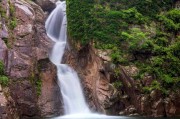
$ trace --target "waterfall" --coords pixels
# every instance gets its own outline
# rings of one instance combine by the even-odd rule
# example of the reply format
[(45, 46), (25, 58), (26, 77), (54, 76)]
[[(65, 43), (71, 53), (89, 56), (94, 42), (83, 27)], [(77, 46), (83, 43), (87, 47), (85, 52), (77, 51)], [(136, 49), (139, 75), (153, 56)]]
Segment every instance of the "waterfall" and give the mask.
[[(45, 26), (48, 37), (55, 43), (52, 49), (52, 51), (49, 58), (50, 58), (51, 62), (56, 65), (57, 68), (58, 84), (60, 88), (63, 99), (64, 105), (65, 116), (62, 116), (63, 119), (66, 118), (74, 119), (77, 118), (83, 118), (81, 119), (88, 118), (118, 118), (116, 117), (115, 117), (97, 114), (91, 112), (88, 107), (85, 101), (80, 82), (77, 74), (72, 68), (65, 64), (61, 64), (62, 59), (67, 43), (67, 28), (66, 9), (66, 5), (65, 1), (61, 2), (57, 2), (57, 6), (56, 7), (49, 16), (47, 20), (46, 21)], [(56, 118), (60, 119), (61, 117)]]
[(70, 67), (69, 66), (65, 64), (61, 64), (61, 62), (65, 49), (67, 42), (67, 32), (66, 34), (67, 29), (66, 10), (66, 6), (65, 1), (63, 2), (58, 2), (57, 6), (53, 12), (50, 15), (47, 20), (45, 25), (47, 34), (55, 43), (52, 50), (50, 57), (51, 62), (55, 64), (57, 68), (58, 83), (60, 88), (61, 88), (62, 98), (63, 96), (64, 108), (66, 116), (68, 114), (86, 113), (90, 113), (90, 111), (85, 101), (81, 87), (77, 73)]

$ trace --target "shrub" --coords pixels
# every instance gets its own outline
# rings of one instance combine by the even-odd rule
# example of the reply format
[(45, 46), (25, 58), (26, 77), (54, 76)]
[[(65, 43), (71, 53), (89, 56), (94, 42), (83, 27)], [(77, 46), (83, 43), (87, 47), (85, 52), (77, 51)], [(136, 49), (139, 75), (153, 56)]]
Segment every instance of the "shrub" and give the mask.
[(118, 81), (113, 82), (112, 84), (115, 88), (119, 89), (123, 86), (122, 82)]
[(7, 86), (9, 81), (9, 79), (5, 76), (4, 71), (4, 65), (2, 61), (0, 61), (0, 84), (3, 86)]
[(4, 76), (0, 76), (0, 84), (3, 86), (7, 86), (9, 82), (9, 81), (8, 77)]
[(10, 26), (9, 24), (10, 29), (14, 30), (13, 29), (17, 26), (17, 20), (18, 19), (14, 18), (10, 21)]
[(4, 75), (4, 65), (2, 61), (0, 59), (0, 75)]

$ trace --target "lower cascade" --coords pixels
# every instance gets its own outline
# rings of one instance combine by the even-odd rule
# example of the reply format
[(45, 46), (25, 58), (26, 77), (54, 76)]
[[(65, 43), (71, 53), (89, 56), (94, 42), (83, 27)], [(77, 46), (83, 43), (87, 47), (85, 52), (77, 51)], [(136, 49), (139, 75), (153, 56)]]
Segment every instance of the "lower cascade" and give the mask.
[(58, 82), (61, 92), (63, 98), (65, 115), (66, 116), (58, 117), (57, 118), (84, 118), (95, 118), (99, 117), (102, 118), (111, 117), (109, 116), (101, 115), (92, 113), (88, 107), (85, 101), (83, 93), (79, 79), (77, 74), (72, 68), (65, 64), (61, 64), (61, 62), (67, 43), (67, 27), (66, 8), (66, 2), (64, 1), (62, 2), (57, 2), (57, 5), (48, 18), (45, 24), (47, 34), (50, 39), (55, 42), (51, 53), (49, 59), (50, 57), (51, 62), (56, 65), (57, 69)]

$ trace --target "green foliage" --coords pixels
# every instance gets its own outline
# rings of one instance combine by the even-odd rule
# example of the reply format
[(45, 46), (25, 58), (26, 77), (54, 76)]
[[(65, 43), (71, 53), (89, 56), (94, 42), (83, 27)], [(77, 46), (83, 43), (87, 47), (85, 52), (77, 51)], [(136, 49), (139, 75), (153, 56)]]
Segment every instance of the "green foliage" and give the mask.
[(0, 75), (3, 75), (4, 73), (4, 65), (2, 61), (0, 59)]
[[(33, 86), (34, 84), (36, 91), (36, 93), (39, 97), (41, 95), (41, 91), (42, 83), (41, 79), (38, 79), (40, 78), (33, 73), (35, 72), (30, 72), (32, 73), (30, 77), (29, 78), (29, 79), (32, 84)], [(37, 65), (39, 66), (39, 64)], [(38, 67), (38, 68), (39, 68), (40, 67)]]
[(180, 23), (180, 10), (178, 9), (173, 9), (169, 11), (166, 13), (166, 15), (167, 17), (172, 20), (176, 23)]
[(90, 0), (79, 1), (81, 0), (73, 1), (68, 0), (67, 2), (67, 6), (68, 26), (68, 31), (72, 39), (77, 40), (79, 40), (82, 44), (86, 44), (87, 43), (91, 40), (93, 39), (107, 44), (111, 44), (118, 41), (121, 34), (121, 30), (123, 29), (127, 29), (128, 28), (128, 24), (140, 24), (144, 23), (148, 19), (147, 18), (137, 11), (136, 8), (131, 8), (124, 10), (117, 11), (113, 9), (107, 8), (107, 6), (104, 10), (104, 6), (100, 4), (95, 4), (97, 3)]
[(36, 81), (35, 80), (36, 88), (36, 90), (39, 97), (41, 94), (42, 81), (39, 79)]
[(121, 81), (116, 81), (112, 83), (113, 86), (118, 89), (122, 88), (123, 85)]
[(12, 31), (17, 25), (17, 18), (15, 16), (15, 8), (13, 4), (9, 1), (9, 3), (10, 7), (9, 5), (10, 14), (9, 27)]
[(82, 44), (85, 44), (91, 39), (92, 35), (91, 35), (93, 31), (91, 25), (93, 21), (91, 14), (91, 9), (93, 6), (93, 1), (91, 0), (82, 0), (84, 1), (79, 0), (75, 1), (69, 0), (67, 0), (67, 7), (68, 23), (68, 31), (70, 35), (73, 39), (80, 40)]
[(133, 28), (128, 32), (122, 32), (121, 37), (121, 38), (127, 42), (128, 42), (129, 45), (128, 46), (129, 52), (134, 53), (138, 53), (136, 52), (140, 53), (140, 52), (144, 53), (151, 52), (152, 48), (152, 43), (151, 39), (148, 38), (146, 33), (142, 32), (139, 28)]
[(172, 4), (172, 0), (157, 0), (159, 1), (155, 0), (142, 0), (144, 1), (139, 0), (135, 0), (135, 1), (133, 0), (135, 4), (136, 4), (136, 7), (140, 12), (141, 13), (145, 15), (147, 15), (151, 17), (155, 16), (156, 14), (163, 10), (167, 10), (171, 8)]
[(161, 83), (155, 80), (150, 84), (152, 85), (143, 87), (143, 92), (147, 94), (151, 93), (153, 90), (158, 90), (162, 92), (163, 95), (164, 93), (164, 96), (168, 96), (169, 92), (169, 90), (168, 90), (163, 87), (162, 87)]
[(174, 9), (173, 9), (169, 11), (168, 12), (157, 16), (158, 19), (168, 31), (173, 31), (171, 32), (179, 31), (180, 29), (180, 10)]
[(13, 16), (14, 16), (15, 12), (15, 8), (10, 2), (9, 0), (10, 7), (9, 5), (10, 15)]
[(18, 19), (14, 18), (10, 21), (10, 26), (9, 24), (10, 29), (14, 30), (13, 29), (17, 26), (17, 20)]
[(8, 86), (9, 81), (8, 77), (4, 76), (0, 76), (0, 84), (3, 86)]
[(9, 82), (9, 79), (5, 76), (4, 69), (4, 65), (2, 61), (0, 59), (0, 84), (3, 86), (7, 86)]
[(7, 19), (6, 12), (3, 8), (2, 5), (1, 0), (0, 2), (0, 16), (3, 18)]
[(144, 94), (145, 93), (149, 93), (154, 90), (161, 90), (161, 84), (155, 80), (155, 82), (154, 80), (151, 84), (151, 86), (147, 87), (143, 87)]
[[(135, 77), (138, 79), (144, 79), (145, 74), (149, 74), (153, 76), (154, 82), (150, 87), (145, 87), (145, 92), (147, 92), (155, 89), (159, 89), (163, 92), (167, 94), (167, 90), (178, 87), (180, 81), (179, 77), (180, 73), (180, 38), (178, 35), (180, 28), (180, 12), (176, 9), (172, 9), (173, 0), (159, 0), (161, 1), (153, 0), (120, 0), (100, 0), (96, 1), (88, 0), (80, 1), (82, 0), (71, 1), (73, 0), (67, 0), (68, 31), (70, 36), (73, 41), (77, 41), (82, 44), (86, 44), (90, 42), (94, 44), (96, 48), (103, 49), (109, 49), (112, 51), (111, 58), (114, 64), (119, 65), (119, 64), (123, 65), (134, 64), (140, 69), (139, 74)], [(151, 23), (154, 23), (153, 30), (151, 30)]]

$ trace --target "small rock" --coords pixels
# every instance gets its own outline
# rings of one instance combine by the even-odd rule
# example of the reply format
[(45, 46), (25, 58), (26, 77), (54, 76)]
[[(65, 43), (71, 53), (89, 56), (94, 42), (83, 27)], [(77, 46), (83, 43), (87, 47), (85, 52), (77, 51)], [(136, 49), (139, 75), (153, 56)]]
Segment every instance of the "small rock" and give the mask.
[(139, 116), (139, 114), (137, 113), (133, 113), (135, 114), (131, 114), (128, 116)]
[(7, 39), (9, 37), (8, 30), (5, 23), (5, 20), (2, 20), (1, 24), (0, 22), (0, 29), (1, 27), (0, 32), (0, 38), (3, 38), (1, 39), (6, 38)]
[(0, 93), (0, 106), (6, 106), (7, 102), (7, 101), (3, 93)]
[(129, 113), (133, 113), (137, 110), (133, 107), (129, 108)]
[(134, 76), (138, 74), (139, 70), (136, 66), (132, 65), (128, 66), (126, 66), (122, 67), (126, 70), (126, 73), (130, 76)]
[(126, 112), (123, 111), (119, 112), (119, 115), (125, 115), (125, 113)]
[(130, 97), (127, 95), (125, 95), (120, 98), (122, 99), (126, 99)]
[(50, 13), (56, 6), (56, 4), (55, 3), (59, 0), (35, 0), (35, 3), (39, 5), (43, 10), (44, 11), (48, 11)]
[(100, 57), (105, 61), (111, 61), (111, 57), (109, 55), (111, 51), (109, 50), (104, 51), (100, 50), (96, 50), (98, 51), (96, 52), (99, 57)]
[(150, 97), (153, 98), (156, 96), (156, 93), (154, 89), (150, 94)]

